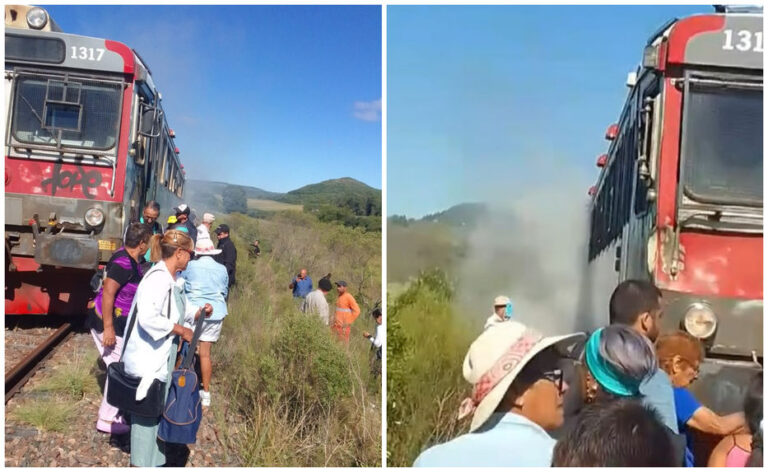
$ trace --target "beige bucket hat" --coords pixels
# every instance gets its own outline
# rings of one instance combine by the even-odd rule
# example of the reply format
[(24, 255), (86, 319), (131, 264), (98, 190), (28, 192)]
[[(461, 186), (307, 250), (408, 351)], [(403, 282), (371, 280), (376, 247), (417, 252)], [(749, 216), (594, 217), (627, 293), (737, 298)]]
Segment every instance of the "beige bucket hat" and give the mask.
[(502, 306), (506, 305), (510, 303), (510, 299), (508, 297), (501, 295), (498, 296), (494, 298), (494, 306)]
[(485, 330), (471, 345), (463, 363), (463, 374), (466, 380), (473, 385), (472, 395), (462, 402), (459, 412), (459, 419), (473, 413), (470, 431), (474, 431), (484, 424), (497, 408), (511, 384), (520, 373), (525, 365), (540, 352), (548, 347), (564, 341), (582, 336), (580, 333), (547, 337), (517, 321), (508, 321), (497, 325), (493, 329)]

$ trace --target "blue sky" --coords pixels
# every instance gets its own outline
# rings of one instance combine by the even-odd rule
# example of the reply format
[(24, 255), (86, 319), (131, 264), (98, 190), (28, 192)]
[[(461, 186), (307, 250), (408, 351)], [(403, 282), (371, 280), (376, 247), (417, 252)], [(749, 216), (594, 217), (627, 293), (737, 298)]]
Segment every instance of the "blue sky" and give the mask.
[(387, 97), (387, 213), (418, 217), (462, 202), (513, 199), (546, 187), (573, 186), (579, 189), (573, 198), (582, 198), (597, 177), (596, 158), (608, 148), (603, 133), (618, 117), (627, 94), (626, 77), (640, 62), (643, 48), (650, 35), (668, 19), (712, 11), (712, 6), (426, 6), (389, 6), (387, 14)]
[(161, 93), (170, 125), (174, 130), (188, 177), (229, 182), (282, 192), (327, 179), (349, 176), (381, 189), (381, 10), (379, 6), (277, 6), (78, 6), (45, 6), (65, 32), (117, 40), (133, 48), (147, 61)]

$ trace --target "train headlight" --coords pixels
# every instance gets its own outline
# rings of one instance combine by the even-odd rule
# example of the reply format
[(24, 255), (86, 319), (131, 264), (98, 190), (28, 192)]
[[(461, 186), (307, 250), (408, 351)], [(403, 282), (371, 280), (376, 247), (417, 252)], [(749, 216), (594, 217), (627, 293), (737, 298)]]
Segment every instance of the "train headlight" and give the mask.
[(85, 214), (85, 220), (86, 224), (92, 228), (96, 228), (103, 224), (105, 216), (102, 210), (98, 208), (90, 208)]
[(45, 10), (38, 7), (34, 7), (27, 12), (26, 17), (27, 23), (30, 28), (37, 29), (41, 29), (45, 27), (48, 21), (48, 16)]
[(684, 317), (684, 326), (686, 331), (695, 337), (701, 339), (707, 339), (713, 335), (717, 327), (717, 318), (710, 306), (704, 303), (697, 302), (690, 305), (687, 310)]

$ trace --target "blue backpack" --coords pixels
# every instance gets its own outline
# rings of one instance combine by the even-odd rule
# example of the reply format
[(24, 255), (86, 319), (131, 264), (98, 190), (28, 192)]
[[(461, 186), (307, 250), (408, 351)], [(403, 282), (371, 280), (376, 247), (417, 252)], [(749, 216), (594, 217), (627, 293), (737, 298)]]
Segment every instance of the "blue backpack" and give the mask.
[(181, 364), (179, 369), (174, 370), (171, 377), (171, 385), (159, 425), (158, 438), (168, 443), (189, 444), (194, 444), (202, 417), (202, 405), (199, 392), (200, 381), (192, 365), (197, 344), (202, 331), (202, 325), (205, 313), (201, 313), (196, 325), (193, 338)]

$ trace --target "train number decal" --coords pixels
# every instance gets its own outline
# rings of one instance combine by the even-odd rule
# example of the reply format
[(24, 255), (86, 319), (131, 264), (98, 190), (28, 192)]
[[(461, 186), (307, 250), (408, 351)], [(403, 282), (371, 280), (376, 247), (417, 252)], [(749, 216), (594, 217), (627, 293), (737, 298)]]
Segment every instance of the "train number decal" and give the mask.
[(104, 48), (81, 47), (73, 46), (71, 48), (72, 53), (70, 57), (74, 59), (92, 61), (97, 62), (101, 61), (103, 57), (105, 52)]
[(763, 31), (754, 32), (749, 30), (742, 30), (736, 31), (729, 29), (723, 31), (725, 37), (722, 49), (725, 50), (735, 50), (743, 52), (751, 51), (761, 53), (763, 52)]

